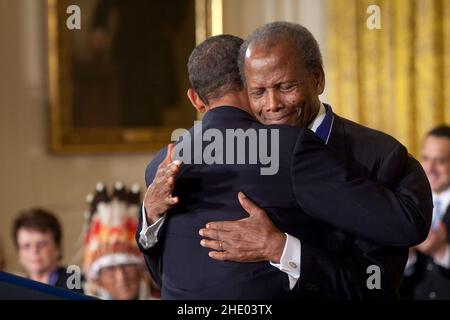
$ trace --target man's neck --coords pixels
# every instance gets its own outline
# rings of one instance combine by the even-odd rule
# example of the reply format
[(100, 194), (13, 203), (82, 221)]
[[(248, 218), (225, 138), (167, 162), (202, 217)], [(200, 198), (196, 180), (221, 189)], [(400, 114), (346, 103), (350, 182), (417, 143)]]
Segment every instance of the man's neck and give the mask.
[(30, 273), (29, 276), (30, 279), (39, 282), (48, 284), (51, 275), (57, 268), (58, 267), (54, 267), (44, 271), (35, 273)]
[(223, 106), (227, 106), (237, 108), (251, 114), (250, 108), (248, 104), (248, 100), (245, 92), (245, 96), (242, 92), (235, 92), (237, 93), (232, 92), (234, 93), (229, 93), (217, 99), (211, 101), (208, 106), (208, 110)]

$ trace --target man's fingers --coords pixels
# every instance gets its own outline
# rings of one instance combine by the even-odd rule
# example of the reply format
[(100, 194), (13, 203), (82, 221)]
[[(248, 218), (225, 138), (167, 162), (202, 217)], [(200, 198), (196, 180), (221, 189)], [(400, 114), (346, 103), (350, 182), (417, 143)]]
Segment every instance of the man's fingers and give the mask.
[(164, 171), (164, 175), (166, 178), (167, 179), (172, 176), (175, 176), (178, 172), (180, 168), (180, 162), (177, 160), (176, 160), (170, 164), (170, 165), (166, 167)]
[(172, 206), (173, 205), (179, 202), (179, 198), (177, 197), (167, 197), (164, 201), (165, 204), (168, 205)]
[(226, 231), (215, 229), (206, 229), (204, 228), (199, 230), (199, 234), (204, 237), (214, 240), (219, 240), (223, 241), (229, 238), (229, 233)]
[(171, 176), (167, 179), (167, 184), (169, 188), (172, 188), (174, 184), (174, 178), (175, 177)]
[(175, 143), (170, 143), (168, 146), (168, 152), (167, 152), (171, 163), (173, 161), (173, 157), (175, 148)]
[(213, 240), (203, 239), (200, 241), (200, 245), (204, 247), (218, 251), (222, 251), (226, 250), (224, 247), (224, 243), (223, 241)]
[(166, 185), (168, 181), (170, 183), (174, 183), (175, 179), (174, 180), (175, 176), (179, 169), (179, 164), (174, 162), (174, 163), (166, 167), (158, 169), (157, 173), (152, 184), (153, 184), (156, 189), (161, 188), (161, 185)]
[(172, 159), (173, 145), (174, 147), (173, 143), (171, 143), (167, 146), (166, 155), (162, 163), (164, 163), (166, 165), (170, 164), (172, 161)]
[(234, 221), (221, 221), (211, 222), (207, 223), (206, 228), (209, 229), (213, 229), (225, 231), (229, 231), (240, 230), (239, 221), (241, 220), (238, 220)]
[(157, 172), (156, 170), (155, 176), (153, 180), (155, 180), (159, 177), (163, 175), (165, 175), (166, 169), (165, 171), (166, 165), (164, 162), (161, 162), (158, 167)]
[(179, 171), (181, 162), (178, 160), (176, 160), (166, 165), (162, 162), (158, 168), (158, 169), (155, 175), (154, 181), (160, 183), (162, 178), (163, 183), (164, 182), (171, 176), (175, 176), (178, 172)]
[(264, 210), (259, 207), (242, 192), (239, 192), (238, 194), (238, 198), (241, 205), (247, 213), (251, 216), (265, 212)]
[(210, 251), (208, 254), (210, 257), (216, 260), (223, 261), (231, 260), (233, 261), (237, 261), (235, 256), (231, 253), (227, 251)]

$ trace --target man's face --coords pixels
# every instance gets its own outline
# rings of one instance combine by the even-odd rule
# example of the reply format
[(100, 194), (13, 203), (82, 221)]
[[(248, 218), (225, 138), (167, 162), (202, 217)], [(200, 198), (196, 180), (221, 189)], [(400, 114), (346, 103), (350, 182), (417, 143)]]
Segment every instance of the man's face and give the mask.
[(28, 274), (42, 274), (46, 272), (52, 272), (57, 267), (60, 251), (53, 238), (52, 234), (49, 232), (44, 233), (36, 230), (22, 228), (18, 230), (17, 237), (19, 259), (22, 265)]
[(100, 270), (98, 281), (99, 285), (105, 289), (111, 296), (113, 300), (127, 300), (136, 299), (139, 294), (141, 275), (141, 268), (134, 264), (125, 264), (127, 265), (122, 265), (106, 267)]
[(443, 137), (430, 136), (426, 137), (422, 147), (422, 156), (421, 163), (429, 180), (431, 188), (434, 192), (438, 193), (443, 191), (450, 186), (450, 139)]
[(247, 49), (245, 60), (245, 75), (251, 109), (258, 120), (264, 124), (282, 124), (294, 126), (307, 126), (313, 120), (320, 108), (320, 102), (318, 95), (323, 92), (324, 84), (323, 70), (312, 72), (306, 69), (302, 63), (295, 47), (286, 41), (282, 41), (276, 46), (268, 49), (256, 44)]

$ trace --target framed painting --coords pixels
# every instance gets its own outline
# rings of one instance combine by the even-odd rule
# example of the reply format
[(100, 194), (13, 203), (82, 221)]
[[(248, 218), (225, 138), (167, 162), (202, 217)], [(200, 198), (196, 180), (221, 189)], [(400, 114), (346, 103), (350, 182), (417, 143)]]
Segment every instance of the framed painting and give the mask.
[[(168, 144), (173, 129), (191, 127), (197, 115), (185, 96), (189, 85), (186, 65), (190, 53), (197, 43), (209, 36), (222, 33), (222, 0), (47, 0), (48, 28), (49, 105), (50, 115), (50, 149), (56, 154), (111, 152), (152, 152)], [(78, 26), (70, 29), (68, 19), (74, 19), (73, 14), (77, 14)]]

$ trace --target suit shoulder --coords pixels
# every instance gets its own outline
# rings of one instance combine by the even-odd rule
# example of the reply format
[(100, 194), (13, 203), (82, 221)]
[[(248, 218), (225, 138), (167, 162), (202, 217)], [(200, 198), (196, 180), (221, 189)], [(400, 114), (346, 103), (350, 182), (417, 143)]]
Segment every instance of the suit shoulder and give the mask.
[(345, 133), (348, 138), (352, 139), (354, 143), (358, 144), (362, 144), (368, 146), (372, 148), (376, 148), (381, 151), (388, 153), (392, 152), (393, 150), (402, 149), (407, 153), (406, 147), (402, 145), (399, 141), (392, 136), (381, 131), (364, 126), (347, 119), (341, 117), (337, 117), (339, 122), (341, 120), (344, 127)]

